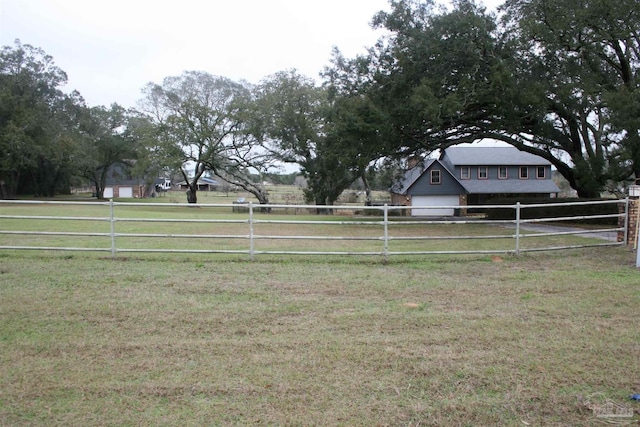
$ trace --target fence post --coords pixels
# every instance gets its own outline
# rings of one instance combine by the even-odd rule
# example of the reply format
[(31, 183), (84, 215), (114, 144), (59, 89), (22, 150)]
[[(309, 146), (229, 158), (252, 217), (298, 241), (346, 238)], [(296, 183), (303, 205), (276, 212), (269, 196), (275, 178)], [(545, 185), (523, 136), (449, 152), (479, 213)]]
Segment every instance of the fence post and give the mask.
[(114, 207), (114, 203), (113, 199), (109, 199), (110, 213), (110, 228), (111, 246), (111, 250), (112, 258), (116, 258), (115, 232), (115, 224)]
[(249, 201), (249, 228), (250, 250), (250, 260), (254, 262), (254, 231), (253, 210), (253, 203)]
[(516, 236), (516, 248), (515, 246), (516, 255), (520, 255), (520, 247), (519, 243), (520, 237), (520, 227), (521, 207), (520, 202), (517, 202), (516, 205), (516, 232), (515, 230)]
[(388, 205), (384, 203), (384, 210), (383, 208), (384, 216), (383, 214), (384, 220), (384, 261), (387, 262), (388, 260), (388, 242), (389, 238), (388, 233)]
[(625, 206), (624, 227), (624, 236), (623, 241), (625, 248), (628, 244), (629, 222), (629, 218), (630, 212), (629, 213), (630, 206), (630, 200), (628, 196), (625, 199)]

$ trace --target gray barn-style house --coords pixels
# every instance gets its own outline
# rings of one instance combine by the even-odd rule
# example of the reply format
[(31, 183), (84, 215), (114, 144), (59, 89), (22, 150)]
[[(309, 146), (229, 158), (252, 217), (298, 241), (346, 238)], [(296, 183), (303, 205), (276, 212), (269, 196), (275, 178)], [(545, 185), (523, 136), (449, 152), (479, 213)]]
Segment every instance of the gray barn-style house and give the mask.
[(392, 204), (404, 206), (438, 206), (442, 208), (411, 209), (411, 215), (416, 216), (452, 216), (458, 212), (453, 206), (481, 205), (491, 198), (500, 197), (550, 197), (560, 192), (552, 177), (550, 162), (538, 156), (520, 151), (513, 147), (490, 147), (454, 146), (444, 150), (438, 159), (427, 159), (410, 168), (401, 179), (391, 188)]

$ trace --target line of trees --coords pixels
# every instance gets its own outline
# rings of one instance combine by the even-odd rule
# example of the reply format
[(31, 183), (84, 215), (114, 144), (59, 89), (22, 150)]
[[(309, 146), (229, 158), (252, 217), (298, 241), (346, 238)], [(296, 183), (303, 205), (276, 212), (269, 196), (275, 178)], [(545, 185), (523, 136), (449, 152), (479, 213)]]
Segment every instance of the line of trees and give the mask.
[(372, 184), (379, 185), (381, 175), (390, 182), (407, 157), (427, 154), (452, 145), (489, 138), (501, 141), (549, 160), (581, 197), (598, 197), (603, 190), (617, 191), (640, 176), (640, 95), (638, 90), (640, 59), (640, 4), (635, 0), (572, 0), (557, 2), (542, 0), (507, 0), (495, 14), (472, 0), (456, 0), (447, 8), (429, 0), (390, 0), (390, 11), (376, 13), (371, 24), (387, 32), (366, 54), (346, 59), (336, 47), (327, 66), (321, 73), (322, 85), (292, 69), (276, 73), (253, 85), (204, 72), (188, 71), (145, 86), (138, 110), (126, 110), (119, 105), (88, 107), (78, 92), (66, 94), (60, 90), (68, 78), (42, 50), (17, 42), (0, 50), (0, 198), (27, 193), (48, 196), (63, 192), (79, 179), (89, 180), (102, 198), (108, 170), (118, 164), (133, 168), (141, 176), (157, 176), (164, 172), (177, 172), (189, 184), (188, 202), (197, 203), (197, 179), (206, 174), (213, 174), (253, 194), (262, 204), (270, 201), (262, 183), (285, 163), (297, 164), (307, 181), (306, 202), (330, 206), (355, 180), (361, 183), (370, 201)]
[(40, 49), (16, 41), (14, 47), (4, 46), (0, 52), (0, 197), (7, 198), (22, 194), (46, 196), (69, 192), (70, 186), (79, 184), (86, 179), (95, 186), (99, 199), (103, 193), (108, 170), (116, 164), (135, 160), (141, 152), (134, 137), (129, 131), (129, 120), (134, 116), (116, 103), (110, 107), (88, 107), (78, 92), (67, 94), (60, 89), (67, 81), (67, 74), (54, 64), (53, 58)]

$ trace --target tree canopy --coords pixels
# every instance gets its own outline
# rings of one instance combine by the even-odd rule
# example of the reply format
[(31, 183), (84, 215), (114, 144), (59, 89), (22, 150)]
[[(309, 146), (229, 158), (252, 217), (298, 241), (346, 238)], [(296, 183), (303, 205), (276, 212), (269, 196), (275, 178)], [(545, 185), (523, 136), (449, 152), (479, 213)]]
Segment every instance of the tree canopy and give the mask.
[(344, 147), (329, 134), (327, 115), (329, 107), (326, 90), (318, 86), (309, 78), (299, 74), (294, 69), (277, 73), (264, 79), (256, 88), (257, 110), (261, 112), (260, 137), (271, 144), (278, 160), (287, 163), (294, 163), (300, 165), (302, 173), (307, 181), (305, 195), (306, 201), (320, 205), (332, 205), (343, 191), (354, 179), (339, 152)]
[(74, 148), (73, 141), (70, 137), (74, 124), (69, 116), (73, 104), (80, 101), (79, 94), (65, 95), (60, 89), (67, 81), (67, 74), (54, 64), (53, 58), (40, 49), (23, 43), (17, 40), (14, 47), (4, 46), (0, 51), (0, 153), (0, 197), (7, 198), (23, 192), (49, 196), (68, 185), (72, 171), (71, 165)]
[(86, 179), (95, 185), (97, 197), (101, 198), (104, 190), (107, 170), (119, 162), (135, 160), (138, 152), (135, 143), (127, 133), (128, 112), (116, 104), (109, 107), (87, 107), (84, 100), (78, 92), (65, 93), (60, 89), (67, 81), (67, 74), (54, 64), (53, 58), (40, 49), (16, 41), (14, 47), (4, 46), (0, 52), (0, 149), (3, 154), (0, 158), (0, 197), (5, 198), (23, 194), (33, 194), (37, 196), (53, 196), (57, 193), (69, 192), (71, 183), (81, 179)]
[(490, 138), (503, 141), (549, 160), (581, 196), (596, 196), (610, 183), (637, 176), (637, 116), (628, 113), (637, 109), (639, 4), (634, 0), (614, 1), (573, 0), (566, 2), (549, 2), (541, 0), (510, 0), (502, 6), (503, 17), (499, 19), (471, 0), (455, 1), (450, 11), (430, 1), (391, 0), (391, 11), (377, 13), (373, 24), (389, 31), (390, 35), (371, 49), (367, 58), (366, 79), (358, 78), (366, 95), (386, 115), (395, 135), (388, 150), (403, 153), (430, 151), (456, 144)]
[(163, 156), (166, 163), (174, 163), (179, 166), (182, 175), (189, 187), (188, 202), (197, 203), (197, 181), (208, 171), (223, 179), (241, 187), (256, 196), (261, 203), (268, 203), (268, 196), (261, 183), (254, 182), (250, 176), (251, 172), (266, 173), (273, 165), (273, 156), (255, 139), (253, 130), (255, 123), (251, 102), (252, 98), (251, 90), (247, 87), (224, 77), (216, 76), (203, 72), (190, 71), (178, 76), (166, 77), (161, 85), (150, 83), (144, 90), (143, 107), (149, 118), (156, 126), (160, 149), (157, 153)]
[(82, 108), (80, 112), (78, 133), (79, 149), (82, 154), (76, 164), (78, 173), (94, 185), (97, 199), (103, 198), (107, 178), (109, 173), (114, 174), (118, 168), (121, 174), (127, 173), (133, 168), (138, 157), (138, 148), (127, 131), (129, 113), (122, 107), (114, 103), (109, 109), (101, 106), (89, 108)]

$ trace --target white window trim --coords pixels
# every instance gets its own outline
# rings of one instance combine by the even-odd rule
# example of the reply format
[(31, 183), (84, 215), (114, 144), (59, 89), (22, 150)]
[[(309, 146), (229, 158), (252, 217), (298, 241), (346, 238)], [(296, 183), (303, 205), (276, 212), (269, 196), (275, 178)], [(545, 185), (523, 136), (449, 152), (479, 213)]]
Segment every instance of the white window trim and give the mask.
[[(529, 179), (529, 167), (524, 166), (526, 167), (521, 166), (519, 169), (518, 173), (519, 175), (519, 179), (520, 179), (524, 180)], [(522, 171), (525, 170), (526, 170), (526, 176), (523, 176)]]
[[(537, 168), (536, 166), (536, 179), (546, 179), (546, 171), (547, 171), (546, 167), (542, 166), (538, 166)], [(541, 168), (543, 172), (543, 176), (539, 176), (538, 172)]]
[[(499, 166), (498, 169), (498, 179), (504, 180), (508, 179), (508, 167), (504, 166)], [(505, 176), (503, 177), (500, 176), (500, 171), (503, 167), (505, 171)]]
[[(440, 170), (436, 169), (430, 171), (430, 184), (433, 185), (441, 185), (442, 181), (442, 173)], [(438, 182), (434, 182), (434, 172), (437, 172), (438, 178)]]
[[(471, 179), (471, 168), (468, 166), (462, 166), (460, 172), (460, 176), (462, 180), (467, 180)], [(466, 178), (463, 174), (463, 171), (466, 171)]]
[[(479, 166), (477, 172), (477, 176), (479, 180), (487, 180), (489, 177), (489, 168), (486, 166)], [(486, 176), (485, 177), (481, 177), (481, 173), (480, 172), (482, 168), (486, 172)]]

